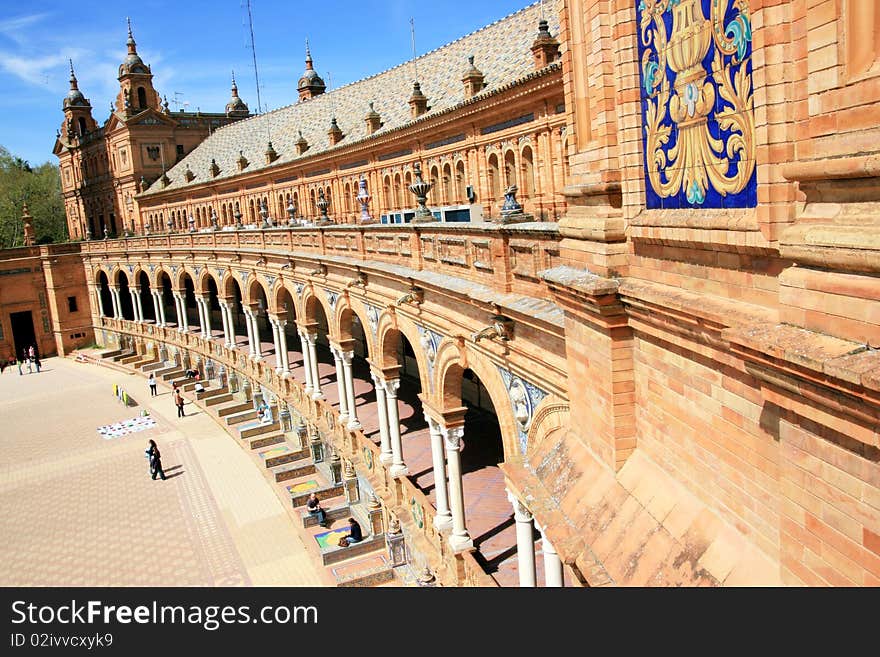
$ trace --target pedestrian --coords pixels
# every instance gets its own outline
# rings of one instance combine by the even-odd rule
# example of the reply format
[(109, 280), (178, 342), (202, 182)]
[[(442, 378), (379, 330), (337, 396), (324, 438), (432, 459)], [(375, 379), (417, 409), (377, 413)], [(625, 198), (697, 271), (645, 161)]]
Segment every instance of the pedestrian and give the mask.
[(157, 396), (157, 382), (155, 376), (155, 374), (151, 372), (148, 381), (151, 393), (151, 396)]
[(38, 356), (34, 356), (34, 362), (36, 369), (37, 373), (39, 373), (41, 368), (41, 364), (40, 360)]
[(359, 523), (353, 517), (349, 517), (348, 521), (349, 523), (349, 534), (346, 535), (340, 538), (339, 543), (340, 546), (345, 547), (363, 540), (363, 534)]
[(155, 480), (158, 473), (162, 480), (166, 480), (166, 476), (163, 470), (161, 460), (161, 454), (154, 440), (150, 439), (147, 453), (149, 454), (152, 479)]
[(22, 361), (21, 359), (17, 359), (17, 364), (19, 376), (23, 374), (22, 369)]
[(32, 345), (28, 348), (28, 351), (27, 356), (30, 358), (34, 358), (35, 354), (35, 347), (36, 346)]
[(33, 373), (33, 368), (32, 357), (29, 355), (25, 354), (24, 359), (26, 362), (28, 370), (28, 374)]
[(184, 400), (179, 390), (175, 390), (173, 394), (174, 402), (177, 407), (178, 413), (178, 417), (185, 417), (184, 408)]

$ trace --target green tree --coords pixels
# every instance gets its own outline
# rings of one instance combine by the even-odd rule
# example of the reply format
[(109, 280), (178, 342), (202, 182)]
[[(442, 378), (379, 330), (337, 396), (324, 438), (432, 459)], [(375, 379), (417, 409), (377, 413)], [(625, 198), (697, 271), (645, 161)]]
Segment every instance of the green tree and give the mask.
[(10, 153), (5, 147), (0, 146), (0, 249), (23, 246), (23, 225), (21, 219), (23, 203), (27, 202), (32, 217), (36, 240), (40, 243), (68, 241), (68, 236), (58, 167), (48, 162), (32, 168), (27, 161)]

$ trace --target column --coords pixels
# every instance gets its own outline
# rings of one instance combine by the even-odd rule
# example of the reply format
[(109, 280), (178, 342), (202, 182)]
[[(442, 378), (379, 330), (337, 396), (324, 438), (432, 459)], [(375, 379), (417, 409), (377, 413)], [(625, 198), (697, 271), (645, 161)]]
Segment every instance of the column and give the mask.
[(204, 310), (205, 326), (204, 337), (209, 340), (212, 336), (212, 326), (210, 306), (210, 297), (203, 297), (202, 301)]
[(318, 373), (316, 349), (317, 332), (306, 334), (308, 342), (309, 355), (312, 377), (313, 391), (311, 395), (313, 399), (319, 399), (323, 398), (320, 383), (320, 378)]
[(441, 425), (440, 430), (443, 437), (447, 460), (449, 479), (449, 496), (452, 518), (452, 532), (449, 537), (449, 544), (454, 552), (460, 552), (473, 547), (473, 542), (466, 529), (465, 514), (460, 458), (461, 440), (464, 430), (463, 426), (447, 429)]
[(139, 291), (135, 291), (133, 296), (135, 301), (135, 306), (139, 322), (144, 323), (144, 318), (141, 295)]
[(270, 316), (269, 321), (272, 329), (274, 350), (276, 359), (276, 363), (275, 370), (276, 374), (281, 374), (283, 370), (283, 359), (281, 353), (279, 332), (279, 328), (276, 319)]
[(399, 418), (397, 402), (397, 393), (400, 383), (400, 379), (388, 379), (385, 384), (388, 414), (388, 424), (391, 441), (392, 457), (392, 464), (389, 472), (393, 478), (408, 474), (408, 470), (403, 460)]
[(247, 332), (249, 351), (249, 356), (252, 360), (255, 356), (255, 344), (253, 330), (252, 311), (246, 307), (243, 310)]
[(230, 305), (224, 301), (220, 301), (221, 314), (221, 318), (223, 322), (224, 337), (226, 346), (231, 349), (235, 347), (236, 343), (234, 324)]
[(306, 331), (299, 328), (298, 333), (300, 337), (304, 369), (305, 387), (304, 389), (306, 394), (311, 395), (314, 389), (312, 381), (312, 372)]
[(164, 325), (161, 319), (160, 306), (159, 293), (153, 290), (151, 292), (151, 296), (153, 301), (154, 311), (154, 315), (157, 327)]
[(282, 375), (289, 375), (290, 371), (289, 367), (288, 352), (288, 348), (286, 334), (286, 329), (287, 321), (278, 318), (277, 322), (279, 334), (279, 341), (281, 352), (281, 361)]
[(542, 549), (544, 561), (545, 583), (545, 587), (564, 587), (564, 579), (562, 563), (555, 549), (544, 532), (543, 528), (540, 528), (542, 540)]
[(387, 400), (384, 379), (371, 372), (371, 375), (375, 387), (377, 403), (377, 411), (379, 423), (380, 435), (380, 462), (387, 465), (392, 462), (393, 457), (391, 449), (391, 444), (388, 426), (387, 407)]
[(331, 345), (331, 352), (333, 356), (335, 365), (336, 379), (339, 401), (340, 423), (347, 423), (349, 415), (345, 382), (342, 361), (342, 351), (336, 347)]
[(133, 313), (133, 320), (136, 322), (140, 321), (138, 313), (138, 307), (136, 299), (136, 293), (133, 289), (129, 289), (129, 293), (132, 305)]
[(196, 300), (199, 320), (199, 327), (201, 334), (203, 338), (207, 337), (206, 324), (205, 317), (206, 311), (205, 307), (204, 298), (196, 296)]
[(508, 498), (513, 507), (516, 526), (518, 567), (520, 583), (520, 587), (536, 587), (536, 575), (534, 541), (533, 534), (534, 530), (532, 514), (528, 510), (513, 493), (507, 491)]
[(449, 529), (452, 525), (452, 518), (448, 503), (447, 480), (443, 441), (439, 424), (426, 414), (425, 418), (429, 426), (431, 441), (432, 456), (435, 487), (435, 502), (436, 512), (434, 520), (434, 525), (437, 530)]
[(100, 286), (95, 289), (96, 292), (100, 314), (103, 317), (108, 317), (101, 292)]
[(119, 310), (119, 306), (117, 300), (116, 294), (117, 290), (113, 287), (110, 287), (111, 301), (111, 307), (113, 314), (114, 318), (120, 318)]
[(348, 429), (355, 430), (361, 428), (361, 425), (357, 418), (356, 405), (354, 393), (352, 366), (353, 351), (341, 352), (344, 375), (345, 390), (345, 394), (347, 401), (349, 420), (347, 426)]
[(163, 327), (167, 325), (166, 314), (161, 291), (157, 291), (157, 298), (159, 307), (159, 311), (161, 319), (161, 324)]
[(254, 360), (262, 360), (263, 355), (261, 339), (260, 338), (258, 320), (258, 314), (251, 309), (249, 317), (252, 327), (252, 331), (254, 350)]

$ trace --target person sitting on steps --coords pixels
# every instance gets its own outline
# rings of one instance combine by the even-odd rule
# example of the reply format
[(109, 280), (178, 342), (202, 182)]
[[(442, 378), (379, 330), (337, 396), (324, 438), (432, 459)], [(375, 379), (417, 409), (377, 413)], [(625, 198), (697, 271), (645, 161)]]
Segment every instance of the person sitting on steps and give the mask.
[(328, 527), (327, 518), (325, 510), (321, 507), (320, 502), (315, 492), (311, 492), (309, 496), (306, 506), (310, 515), (318, 518), (318, 524), (322, 527)]
[(363, 535), (362, 530), (358, 522), (352, 517), (348, 517), (349, 527), (349, 531), (350, 533), (340, 538), (339, 543), (340, 546), (345, 547), (363, 541)]

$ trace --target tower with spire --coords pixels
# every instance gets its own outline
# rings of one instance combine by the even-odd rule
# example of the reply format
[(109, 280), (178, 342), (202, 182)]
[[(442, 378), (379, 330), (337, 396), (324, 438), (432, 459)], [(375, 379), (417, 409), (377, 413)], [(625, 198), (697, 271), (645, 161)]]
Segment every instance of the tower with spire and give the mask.
[(232, 76), (231, 96), (230, 100), (226, 105), (225, 112), (227, 117), (245, 117), (249, 116), (249, 109), (246, 103), (238, 96), (238, 90), (233, 71)]
[(324, 93), (326, 89), (326, 84), (314, 69), (308, 40), (306, 40), (306, 58), (305, 60), (306, 68), (303, 74), (299, 80), (297, 89), (299, 94), (299, 101), (307, 100)]
[(90, 103), (79, 88), (77, 79), (75, 74), (72, 60), (69, 60), (70, 68), (70, 88), (63, 102), (64, 118), (61, 133), (65, 138), (69, 142), (82, 137), (87, 133), (96, 129), (97, 125), (92, 116)]
[(130, 19), (127, 19), (128, 28), (127, 55), (118, 68), (118, 79), (120, 88), (116, 101), (116, 110), (127, 116), (138, 114), (147, 109), (161, 111), (161, 98), (153, 87), (152, 80), (153, 76), (150, 67), (145, 64), (137, 52), (136, 43), (133, 36)]

